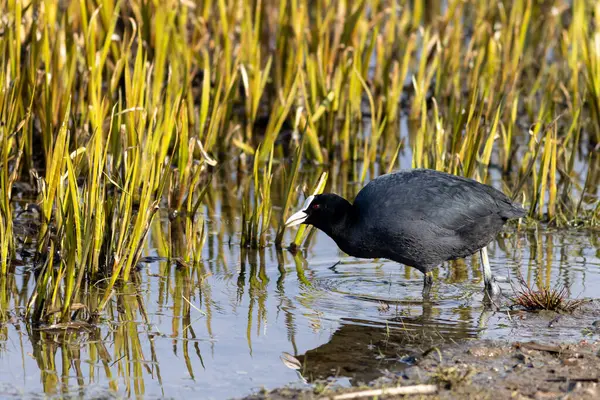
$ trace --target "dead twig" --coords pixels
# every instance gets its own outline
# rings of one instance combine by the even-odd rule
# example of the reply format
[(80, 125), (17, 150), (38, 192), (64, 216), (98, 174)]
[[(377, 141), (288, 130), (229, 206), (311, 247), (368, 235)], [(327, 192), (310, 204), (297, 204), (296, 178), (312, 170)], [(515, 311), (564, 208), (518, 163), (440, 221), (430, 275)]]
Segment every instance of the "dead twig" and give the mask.
[(413, 386), (406, 386), (387, 388), (375, 389), (338, 395), (333, 397), (333, 400), (345, 400), (386, 395), (424, 395), (437, 393), (438, 389), (437, 385), (415, 385)]

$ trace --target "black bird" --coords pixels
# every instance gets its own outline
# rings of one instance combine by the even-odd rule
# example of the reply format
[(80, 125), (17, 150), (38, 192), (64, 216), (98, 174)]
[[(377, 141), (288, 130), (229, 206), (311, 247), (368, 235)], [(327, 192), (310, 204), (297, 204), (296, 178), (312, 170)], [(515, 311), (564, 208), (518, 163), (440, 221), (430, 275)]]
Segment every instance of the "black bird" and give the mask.
[(342, 197), (331, 193), (312, 196), (307, 198), (301, 210), (291, 216), (286, 222), (286, 226), (309, 224), (323, 231), (334, 240), (340, 249), (349, 255), (361, 258), (386, 258), (415, 268), (424, 273), (424, 295), (428, 296), (433, 280), (432, 269), (446, 261), (466, 257), (480, 250), (486, 292), (493, 297), (501, 292), (491, 273), (486, 248), (509, 219), (523, 217), (527, 212), (519, 205), (514, 203), (503, 193), (492, 187), (473, 180), (429, 169), (413, 169), (400, 171), (380, 176), (367, 184), (358, 194), (352, 204)]

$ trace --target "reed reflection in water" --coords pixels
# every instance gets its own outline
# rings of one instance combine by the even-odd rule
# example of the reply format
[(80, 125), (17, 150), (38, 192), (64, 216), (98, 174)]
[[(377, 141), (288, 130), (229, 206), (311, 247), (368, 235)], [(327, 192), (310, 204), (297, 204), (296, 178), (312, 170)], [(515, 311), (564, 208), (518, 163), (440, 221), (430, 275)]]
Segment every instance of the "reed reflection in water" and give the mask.
[[(224, 168), (207, 193), (204, 223), (190, 227), (186, 218), (174, 218), (165, 210), (152, 226), (144, 256), (131, 283), (120, 287), (97, 326), (73, 324), (69, 329), (31, 326), (21, 322), (34, 284), (33, 271), (24, 266), (17, 269), (18, 273), (0, 279), (0, 391), (2, 396), (40, 393), (72, 396), (117, 393), (127, 396), (170, 396), (201, 395), (210, 399), (244, 395), (263, 386), (270, 388), (290, 383), (302, 385), (302, 379), (279, 360), (283, 352), (290, 353), (303, 363), (303, 378), (348, 377), (352, 383), (370, 380), (383, 370), (400, 371), (412, 357), (430, 346), (474, 337), (515, 339), (538, 335), (557, 335), (556, 331), (540, 332), (539, 326), (515, 326), (502, 314), (484, 315), (481, 306), (482, 279), (476, 257), (450, 263), (438, 269), (431, 303), (424, 304), (421, 297), (422, 275), (412, 269), (386, 260), (359, 260), (342, 255), (332, 241), (321, 233), (310, 233), (307, 248), (295, 254), (270, 246), (256, 251), (239, 247), (240, 199), (247, 189), (244, 178)], [(509, 229), (489, 247), (493, 271), (501, 276), (521, 273), (528, 282), (542, 286), (561, 284), (568, 286), (572, 297), (592, 297), (600, 279), (600, 246), (593, 230), (557, 231), (546, 229)], [(352, 171), (330, 173), (332, 190), (351, 198), (362, 185), (353, 183)], [(93, 307), (103, 297), (102, 284), (88, 284), (83, 286), (79, 313)], [(281, 205), (284, 188), (280, 178), (273, 180), (273, 205)], [(559, 332), (576, 339), (580, 331), (571, 329)], [(584, 326), (594, 314), (580, 317), (576, 325)], [(322, 171), (317, 169), (301, 181), (310, 181)], [(231, 176), (236, 176), (235, 185), (230, 185)], [(275, 166), (275, 176), (283, 172)], [(190, 228), (198, 235), (190, 238)], [(274, 229), (267, 236), (273, 239)]]

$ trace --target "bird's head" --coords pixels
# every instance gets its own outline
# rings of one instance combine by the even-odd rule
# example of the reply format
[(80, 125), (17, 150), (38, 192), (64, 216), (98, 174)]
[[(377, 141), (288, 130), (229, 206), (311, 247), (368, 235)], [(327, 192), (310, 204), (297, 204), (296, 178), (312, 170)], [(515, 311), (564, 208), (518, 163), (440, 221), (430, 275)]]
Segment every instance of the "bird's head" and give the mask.
[(345, 199), (335, 194), (329, 193), (311, 196), (306, 199), (301, 209), (288, 218), (285, 225), (289, 227), (301, 224), (307, 224), (312, 225), (327, 233), (331, 232), (333, 228), (344, 222), (350, 211), (352, 205)]

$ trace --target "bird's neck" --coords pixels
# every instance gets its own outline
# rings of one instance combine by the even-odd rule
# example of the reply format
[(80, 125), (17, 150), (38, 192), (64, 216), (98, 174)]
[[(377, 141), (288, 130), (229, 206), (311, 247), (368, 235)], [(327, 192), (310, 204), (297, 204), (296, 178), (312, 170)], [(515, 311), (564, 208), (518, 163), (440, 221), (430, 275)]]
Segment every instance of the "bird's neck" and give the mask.
[(355, 255), (357, 248), (357, 241), (361, 236), (361, 232), (357, 232), (357, 220), (358, 216), (353, 205), (346, 201), (343, 203), (338, 205), (339, 211), (333, 219), (325, 226), (318, 228), (321, 230), (334, 240), (341, 250), (350, 255)]

